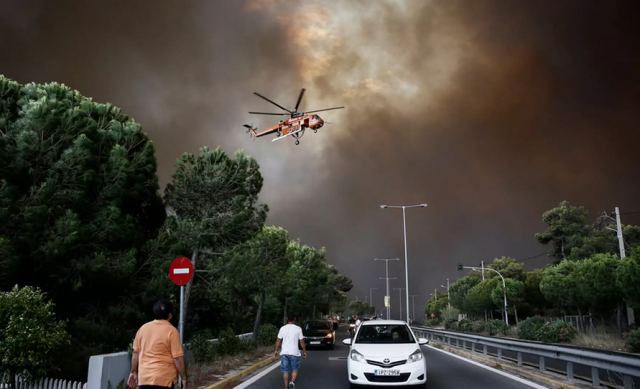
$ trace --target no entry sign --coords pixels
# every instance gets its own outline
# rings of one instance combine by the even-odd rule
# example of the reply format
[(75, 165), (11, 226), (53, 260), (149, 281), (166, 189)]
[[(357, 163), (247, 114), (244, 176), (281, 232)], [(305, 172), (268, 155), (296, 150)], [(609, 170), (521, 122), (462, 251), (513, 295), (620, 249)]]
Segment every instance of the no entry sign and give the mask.
[(185, 285), (192, 279), (194, 272), (193, 266), (191, 262), (188, 258), (184, 257), (180, 257), (173, 260), (170, 265), (169, 270), (169, 277), (173, 283), (179, 286)]

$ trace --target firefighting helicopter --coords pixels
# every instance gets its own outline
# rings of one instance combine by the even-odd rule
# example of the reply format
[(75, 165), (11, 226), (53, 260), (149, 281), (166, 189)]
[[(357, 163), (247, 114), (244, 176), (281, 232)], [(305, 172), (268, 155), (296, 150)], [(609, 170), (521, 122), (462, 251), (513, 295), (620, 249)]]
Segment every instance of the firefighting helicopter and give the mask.
[(300, 139), (304, 134), (305, 130), (309, 128), (316, 132), (326, 123), (319, 115), (314, 113), (318, 112), (345, 108), (343, 106), (303, 112), (298, 111), (298, 108), (305, 92), (305, 88), (302, 88), (297, 100), (295, 107), (293, 110), (284, 107), (264, 96), (256, 92), (254, 94), (276, 106), (286, 112), (281, 113), (261, 112), (249, 112), (250, 114), (267, 115), (277, 115), (286, 116), (291, 116), (270, 127), (261, 131), (257, 128), (251, 125), (246, 124), (242, 125), (247, 128), (247, 132), (254, 138), (261, 137), (273, 133), (277, 135), (272, 141), (280, 140), (290, 136), (294, 138), (296, 146), (300, 144)]

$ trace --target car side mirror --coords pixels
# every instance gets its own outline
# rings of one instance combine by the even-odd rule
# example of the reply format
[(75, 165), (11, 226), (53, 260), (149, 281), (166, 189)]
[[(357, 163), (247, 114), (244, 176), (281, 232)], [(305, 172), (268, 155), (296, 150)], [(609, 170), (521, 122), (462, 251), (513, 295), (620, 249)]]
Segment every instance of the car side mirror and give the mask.
[(418, 341), (419, 345), (425, 345), (429, 343), (429, 340), (425, 338), (418, 338)]
[(352, 343), (352, 339), (350, 338), (345, 338), (347, 339), (343, 339), (342, 343), (346, 345), (351, 345)]

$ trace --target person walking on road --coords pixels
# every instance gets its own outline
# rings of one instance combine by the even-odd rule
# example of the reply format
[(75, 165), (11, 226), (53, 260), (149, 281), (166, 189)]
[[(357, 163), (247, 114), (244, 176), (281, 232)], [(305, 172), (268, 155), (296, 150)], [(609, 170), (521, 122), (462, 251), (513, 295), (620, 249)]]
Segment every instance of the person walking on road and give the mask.
[(280, 358), (280, 369), (283, 374), (285, 389), (294, 389), (300, 366), (301, 359), (301, 355), (299, 347), (304, 351), (302, 355), (305, 359), (307, 355), (303, 333), (301, 328), (295, 324), (295, 318), (290, 316), (286, 325), (282, 326), (279, 330), (276, 341), (275, 348), (275, 356), (278, 356), (278, 351), (281, 347)]
[(130, 374), (128, 380), (128, 385), (131, 389), (137, 386), (141, 389), (154, 389), (173, 388), (178, 375), (181, 379), (182, 385), (181, 389), (187, 389), (187, 378), (185, 373), (184, 354), (178, 331), (170, 322), (173, 315), (173, 306), (169, 301), (160, 300), (153, 305), (154, 320), (143, 325), (137, 332), (134, 340)]

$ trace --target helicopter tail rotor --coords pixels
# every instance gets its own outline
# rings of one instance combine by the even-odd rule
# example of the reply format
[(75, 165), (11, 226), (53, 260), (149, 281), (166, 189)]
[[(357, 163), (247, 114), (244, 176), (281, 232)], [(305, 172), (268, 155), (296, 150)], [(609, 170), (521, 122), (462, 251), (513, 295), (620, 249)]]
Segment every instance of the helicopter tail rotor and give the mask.
[(256, 129), (256, 128), (250, 125), (246, 124), (244, 124), (243, 127), (247, 128), (246, 132), (250, 134), (252, 138), (254, 138), (255, 139), (257, 134)]

